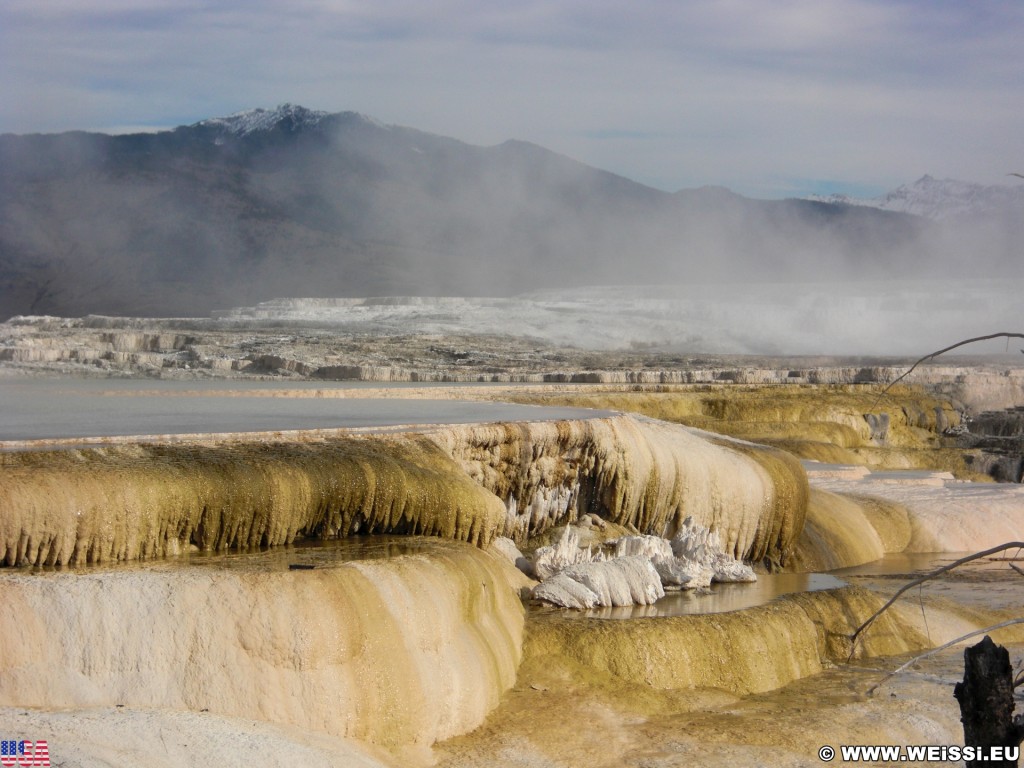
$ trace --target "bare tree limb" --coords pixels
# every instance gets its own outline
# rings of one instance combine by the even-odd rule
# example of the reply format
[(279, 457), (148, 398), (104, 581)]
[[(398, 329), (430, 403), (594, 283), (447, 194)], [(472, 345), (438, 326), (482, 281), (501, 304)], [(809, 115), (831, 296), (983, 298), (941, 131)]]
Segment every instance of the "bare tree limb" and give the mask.
[(1003, 337), (1008, 338), (1019, 338), (1024, 339), (1024, 334), (1020, 333), (1003, 332), (995, 333), (963, 340), (945, 348), (924, 356), (913, 363), (909, 369), (886, 386), (878, 396), (879, 399), (887, 394), (892, 387), (908, 376), (921, 364), (959, 347), (969, 344), (990, 339)]
[(991, 626), (973, 631), (927, 651), (913, 658), (888, 674), (877, 683), (867, 690), (867, 695), (872, 695), (880, 686), (893, 677), (919, 661), (941, 651), (949, 648), (972, 637), (1012, 625), (1024, 624), (1024, 618), (1016, 618)]
[(852, 659), (858, 640), (863, 632), (906, 591), (933, 578), (968, 562), (986, 557), (1000, 551), (1017, 548), (1024, 548), (1024, 541), (1015, 541), (1006, 543), (990, 549), (967, 556), (935, 570), (904, 585), (877, 611), (873, 615), (857, 628), (851, 639), (851, 648), (849, 659)]

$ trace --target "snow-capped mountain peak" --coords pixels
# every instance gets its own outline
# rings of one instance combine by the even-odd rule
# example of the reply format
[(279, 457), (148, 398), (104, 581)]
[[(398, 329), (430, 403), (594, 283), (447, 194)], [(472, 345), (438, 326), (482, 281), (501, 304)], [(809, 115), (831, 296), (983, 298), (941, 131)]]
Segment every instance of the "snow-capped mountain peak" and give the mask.
[(951, 179), (938, 179), (926, 174), (910, 185), (903, 185), (885, 195), (869, 199), (860, 199), (838, 194), (827, 196), (810, 196), (811, 200), (835, 204), (860, 205), (891, 211), (914, 214), (931, 219), (940, 220), (967, 214), (982, 213), (1015, 205), (1024, 205), (1024, 185), (985, 185)]
[(951, 179), (937, 179), (926, 174), (911, 185), (904, 185), (882, 197), (880, 207), (889, 210), (911, 213), (934, 219), (942, 219), (963, 214), (978, 213), (1011, 203), (1024, 201), (1024, 186), (989, 186)]
[(239, 112), (225, 117), (213, 118), (202, 121), (197, 126), (218, 128), (227, 133), (242, 137), (272, 129), (283, 122), (287, 124), (289, 130), (294, 131), (314, 127), (324, 118), (328, 116), (328, 112), (311, 110), (301, 106), (285, 103), (272, 110), (259, 108)]

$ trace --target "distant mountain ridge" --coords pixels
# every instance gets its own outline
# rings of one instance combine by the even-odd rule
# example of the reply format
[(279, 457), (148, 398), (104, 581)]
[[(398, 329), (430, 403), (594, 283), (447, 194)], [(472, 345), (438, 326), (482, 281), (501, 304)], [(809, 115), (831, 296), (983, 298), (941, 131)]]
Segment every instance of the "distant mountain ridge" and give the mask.
[(877, 198), (863, 199), (840, 194), (825, 196), (812, 196), (807, 199), (834, 204), (857, 205), (922, 216), (934, 220), (941, 220), (970, 215), (983, 215), (1024, 206), (1024, 184), (1011, 185), (985, 185), (951, 179), (938, 179), (926, 175), (909, 185), (903, 185)]
[[(405, 127), (388, 125), (356, 112), (327, 113), (287, 104), (274, 109), (255, 109), (157, 133), (113, 136), (84, 132), (0, 137), (0, 318), (18, 314), (199, 315), (282, 296), (325, 297), (401, 295), (507, 296), (540, 289), (600, 285), (927, 277), (959, 272), (974, 275), (1020, 274), (1021, 216), (957, 220), (956, 228), (897, 211), (808, 200), (753, 200), (713, 187), (668, 194), (520, 140), (485, 148)], [(976, 259), (965, 265), (964, 251)]]

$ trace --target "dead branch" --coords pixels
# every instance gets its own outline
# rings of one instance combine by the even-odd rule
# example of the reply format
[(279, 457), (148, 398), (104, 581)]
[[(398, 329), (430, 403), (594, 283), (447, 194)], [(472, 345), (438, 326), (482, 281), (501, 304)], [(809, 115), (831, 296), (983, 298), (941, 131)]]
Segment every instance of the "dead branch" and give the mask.
[(960, 341), (950, 346), (924, 356), (913, 363), (909, 369), (886, 386), (878, 396), (879, 399), (887, 394), (892, 387), (908, 376), (921, 364), (937, 357), (956, 348), (977, 342), (1001, 337), (1010, 338), (1019, 338), (1024, 339), (1024, 334), (1018, 333), (1001, 332), (972, 338)]
[(1024, 542), (1014, 541), (959, 559), (950, 564), (937, 569), (904, 585), (877, 611), (873, 615), (857, 628), (851, 639), (851, 648), (849, 659), (852, 659), (858, 640), (863, 632), (886, 610), (903, 594), (914, 587), (968, 562), (986, 557), (997, 552), (1018, 548), (1024, 548)]
[(972, 637), (1009, 626), (1020, 624), (1024, 624), (1024, 618), (1016, 618), (991, 626), (973, 631), (916, 656), (888, 674), (866, 691), (867, 695), (873, 695), (874, 691), (887, 681), (916, 663), (934, 654), (947, 649), (959, 643)]

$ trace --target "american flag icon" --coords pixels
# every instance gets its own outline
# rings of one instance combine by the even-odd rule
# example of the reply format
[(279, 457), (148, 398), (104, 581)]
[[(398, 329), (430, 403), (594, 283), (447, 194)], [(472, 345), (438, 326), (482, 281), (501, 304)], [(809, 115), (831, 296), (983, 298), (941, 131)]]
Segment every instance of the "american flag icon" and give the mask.
[(49, 758), (47, 741), (43, 740), (36, 741), (20, 740), (0, 740), (0, 765), (4, 768), (50, 768), (51, 764)]

